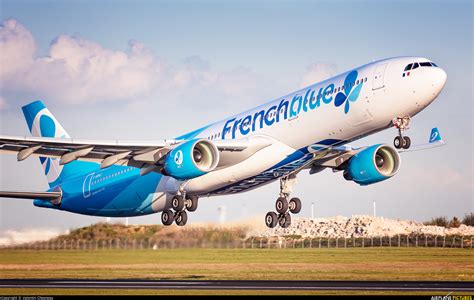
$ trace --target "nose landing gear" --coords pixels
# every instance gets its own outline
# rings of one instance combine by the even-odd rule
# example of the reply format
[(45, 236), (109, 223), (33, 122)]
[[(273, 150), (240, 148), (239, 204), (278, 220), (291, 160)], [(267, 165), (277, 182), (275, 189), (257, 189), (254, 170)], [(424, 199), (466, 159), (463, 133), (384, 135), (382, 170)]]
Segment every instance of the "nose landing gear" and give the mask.
[(403, 134), (409, 127), (410, 117), (405, 117), (401, 118), (396, 118), (392, 120), (393, 126), (397, 128), (398, 130), (399, 135), (394, 138), (394, 142), (393, 143), (395, 148), (400, 149), (408, 149), (411, 145), (411, 140), (408, 136), (404, 136)]
[(279, 225), (283, 228), (288, 228), (291, 224), (291, 217), (290, 213), (295, 214), (300, 213), (302, 205), (299, 198), (292, 198), (288, 201), (293, 185), (296, 184), (296, 174), (291, 174), (288, 176), (280, 179), (280, 196), (276, 201), (275, 206), (277, 213), (273, 212), (268, 212), (265, 217), (265, 223), (268, 228), (273, 228)]

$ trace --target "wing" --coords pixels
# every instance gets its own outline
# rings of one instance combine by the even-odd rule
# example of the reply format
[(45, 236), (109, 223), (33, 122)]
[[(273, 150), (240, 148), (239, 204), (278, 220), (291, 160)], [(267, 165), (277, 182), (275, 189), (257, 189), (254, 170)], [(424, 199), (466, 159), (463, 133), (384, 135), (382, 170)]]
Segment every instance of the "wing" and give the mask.
[[(0, 152), (8, 152), (17, 154), (17, 158), (20, 162), (31, 156), (36, 156), (54, 158), (59, 158), (61, 166), (75, 160), (79, 160), (96, 162), (101, 164), (101, 168), (105, 168), (112, 165), (128, 165), (142, 169), (142, 175), (152, 171), (160, 171), (157, 167), (169, 151), (177, 145), (187, 141), (185, 140), (141, 141), (97, 140), (86, 140), (66, 138), (27, 137), (9, 136), (0, 136)], [(220, 167), (238, 162), (246, 158), (257, 151), (271, 144), (271, 140), (261, 137), (256, 137), (250, 140), (249, 139), (233, 140), (222, 140), (212, 141), (221, 154), (222, 162), (219, 166)]]
[[(367, 148), (368, 147), (355, 148), (348, 146), (338, 146), (334, 147), (325, 145), (315, 144), (308, 147), (308, 151), (315, 154), (314, 161), (306, 168), (310, 168), (310, 174), (316, 173), (327, 167), (337, 171), (341, 170), (343, 164), (359, 152)], [(431, 129), (430, 137), (428, 143), (424, 144), (414, 145), (407, 149), (398, 149), (398, 152), (401, 153), (424, 150), (430, 149), (446, 145), (446, 142), (442, 139), (437, 127)]]
[(429, 149), (446, 145), (446, 143), (442, 138), (440, 133), (437, 127), (433, 127), (435, 128), (432, 128), (428, 143), (424, 144), (416, 145), (413, 146), (408, 149), (400, 149), (399, 151), (400, 153), (407, 152), (417, 151)]

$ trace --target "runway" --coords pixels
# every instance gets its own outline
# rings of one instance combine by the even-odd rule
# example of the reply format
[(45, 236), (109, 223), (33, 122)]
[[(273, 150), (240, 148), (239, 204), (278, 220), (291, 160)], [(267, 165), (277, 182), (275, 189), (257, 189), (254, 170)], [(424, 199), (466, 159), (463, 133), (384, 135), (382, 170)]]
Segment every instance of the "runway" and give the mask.
[(253, 280), (249, 281), (235, 280), (210, 280), (208, 281), (200, 280), (104, 280), (68, 279), (0, 279), (0, 288), (43, 288), (52, 289), (56, 288), (67, 289), (175, 289), (222, 290), (332, 290), (340, 291), (349, 290), (382, 291), (424, 291), (463, 292), (474, 292), (474, 282), (442, 282), (426, 281), (422, 282), (408, 281), (289, 281), (264, 281)]

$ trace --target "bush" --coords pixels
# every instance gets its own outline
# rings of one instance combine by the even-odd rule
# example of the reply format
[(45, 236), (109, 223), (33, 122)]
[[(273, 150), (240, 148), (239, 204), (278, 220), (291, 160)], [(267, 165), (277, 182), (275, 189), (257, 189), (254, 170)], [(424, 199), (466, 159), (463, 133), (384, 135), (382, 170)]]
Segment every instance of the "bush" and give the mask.
[(462, 224), (469, 226), (474, 226), (474, 213), (469, 213), (471, 214), (466, 214), (463, 219), (462, 222)]
[(457, 228), (461, 225), (461, 221), (456, 217), (452, 217), (454, 218), (449, 222), (449, 227), (452, 228)]
[(434, 217), (436, 218), (432, 218), (429, 222), (424, 222), (424, 225), (432, 225), (437, 226), (448, 227), (448, 221), (446, 217)]

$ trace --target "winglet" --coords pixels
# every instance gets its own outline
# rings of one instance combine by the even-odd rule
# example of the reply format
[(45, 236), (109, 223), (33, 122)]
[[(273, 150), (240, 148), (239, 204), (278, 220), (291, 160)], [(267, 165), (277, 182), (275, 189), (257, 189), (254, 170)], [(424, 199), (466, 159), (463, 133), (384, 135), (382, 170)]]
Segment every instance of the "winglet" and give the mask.
[(429, 143), (433, 143), (438, 141), (442, 141), (442, 140), (441, 136), (437, 127), (433, 127), (435, 128), (432, 128), (429, 140)]

